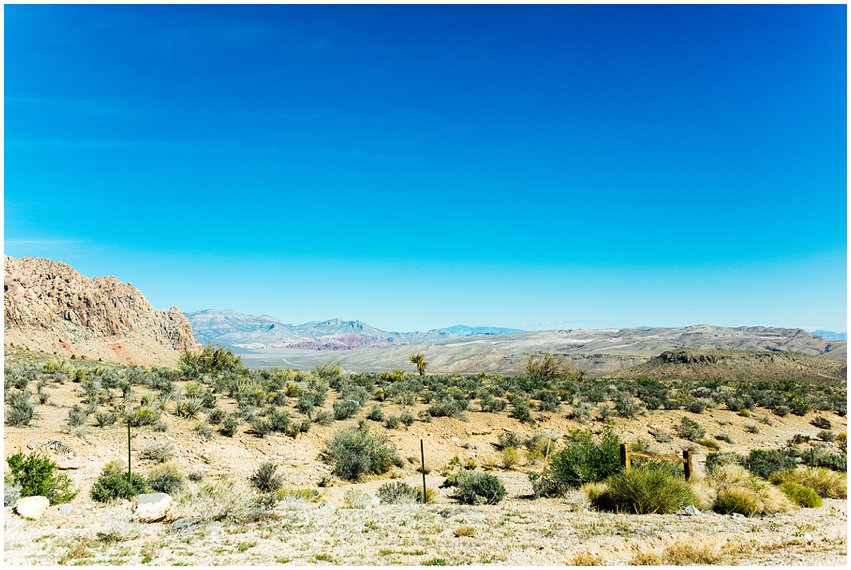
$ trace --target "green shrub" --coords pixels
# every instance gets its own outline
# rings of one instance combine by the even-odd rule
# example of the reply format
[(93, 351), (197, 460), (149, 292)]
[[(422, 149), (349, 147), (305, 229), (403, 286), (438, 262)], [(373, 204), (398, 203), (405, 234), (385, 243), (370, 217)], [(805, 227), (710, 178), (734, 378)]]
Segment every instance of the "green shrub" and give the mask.
[(734, 488), (718, 494), (715, 505), (715, 510), (723, 514), (727, 514), (738, 513), (749, 517), (757, 514), (758, 510), (757, 504), (758, 500), (753, 493), (747, 489), (741, 488)]
[(521, 439), (512, 431), (506, 430), (498, 435), (497, 440), (497, 448), (503, 449), (508, 447), (517, 448), (521, 447), (522, 443)]
[(174, 456), (174, 448), (169, 442), (151, 442), (146, 444), (144, 448), (139, 452), (138, 457), (143, 460), (154, 461), (160, 463), (164, 462), (170, 459)]
[(377, 491), (377, 496), (382, 504), (405, 504), (419, 502), (421, 495), (421, 491), (401, 481), (395, 481), (383, 484)]
[(239, 420), (234, 416), (228, 416), (222, 420), (222, 424), (218, 432), (227, 437), (233, 437), (239, 425)]
[(344, 479), (357, 480), (363, 475), (368, 473), (381, 474), (387, 472), (393, 464), (401, 466), (401, 461), (396, 451), (385, 436), (371, 434), (367, 424), (363, 423), (356, 428), (338, 431), (326, 442), (328, 458), (334, 467), (335, 473)]
[(500, 479), (491, 474), (469, 470), (462, 470), (454, 480), (455, 491), (454, 498), (464, 504), (497, 504), (505, 498), (507, 493)]
[(20, 486), (20, 496), (43, 496), (49, 499), (51, 505), (65, 503), (72, 500), (78, 493), (67, 475), (59, 472), (58, 466), (47, 457), (36, 453), (25, 455), (21, 452), (9, 456), (6, 460), (10, 470), (11, 482)]
[(801, 460), (804, 465), (815, 467), (824, 467), (836, 471), (845, 472), (847, 469), (847, 456), (844, 454), (831, 452), (831, 451), (822, 447), (815, 447), (807, 450), (801, 454)]
[(405, 427), (410, 427), (414, 423), (415, 419), (411, 413), (407, 412), (403, 412), (400, 416), (400, 420)]
[(705, 465), (707, 473), (711, 474), (718, 466), (730, 464), (740, 464), (744, 462), (745, 458), (740, 454), (732, 452), (713, 452), (708, 454)]
[(130, 413), (128, 420), (131, 426), (137, 427), (156, 424), (160, 419), (160, 412), (150, 407), (143, 406)]
[(551, 456), (550, 462), (544, 475), (533, 478), (532, 482), (534, 491), (537, 496), (561, 496), (571, 489), (579, 487), (585, 483), (602, 481), (621, 470), (620, 455), (620, 440), (615, 433), (607, 429), (601, 435), (598, 442), (590, 431), (574, 430), (568, 435), (565, 447)]
[(16, 392), (7, 399), (10, 407), (5, 410), (5, 424), (7, 425), (20, 427), (29, 425), (35, 414), (34, 408), (29, 399), (29, 392)]
[(817, 435), (818, 439), (825, 442), (830, 443), (834, 442), (836, 438), (836, 434), (834, 432), (827, 430), (821, 430)]
[(697, 422), (686, 417), (683, 417), (680, 422), (676, 427), (677, 436), (691, 441), (696, 442), (704, 438), (705, 434), (705, 430)]
[(332, 410), (323, 409), (315, 414), (314, 419), (315, 423), (325, 426), (332, 424), (334, 420), (334, 415)]
[(262, 438), (269, 434), (272, 430), (272, 426), (270, 422), (261, 418), (257, 418), (250, 422), (252, 432), (258, 437)]
[(107, 502), (119, 499), (131, 499), (140, 494), (148, 492), (150, 490), (145, 479), (140, 475), (136, 473), (132, 473), (129, 479), (126, 473), (117, 474), (104, 472), (96, 481), (91, 488), (90, 495), (93, 500), (99, 502)]
[(337, 420), (345, 420), (355, 415), (361, 406), (357, 401), (351, 400), (339, 400), (333, 403), (333, 408), (334, 418)]
[(830, 421), (820, 416), (816, 416), (811, 422), (812, 425), (820, 429), (827, 430), (831, 429), (832, 425)]
[(380, 422), (384, 420), (384, 411), (377, 405), (372, 408), (367, 416), (369, 420)]
[(794, 481), (786, 481), (778, 486), (788, 498), (801, 507), (810, 508), (822, 507), (822, 498), (812, 489)]
[(172, 494), (182, 489), (185, 483), (185, 479), (176, 466), (169, 464), (167, 465), (160, 465), (153, 468), (148, 472), (147, 483), (154, 491)]
[(208, 422), (212, 425), (217, 425), (222, 422), (225, 417), (225, 413), (222, 409), (218, 408), (213, 408), (208, 412), (207, 416)]
[(388, 429), (396, 429), (400, 426), (401, 422), (399, 417), (395, 416), (390, 416), (386, 418), (384, 425)]
[(775, 472), (793, 468), (796, 464), (794, 451), (788, 450), (775, 449), (771, 450), (761, 450), (757, 449), (751, 451), (745, 461), (744, 465), (748, 470), (756, 475), (765, 479), (769, 478)]
[(259, 466), (249, 480), (252, 485), (261, 492), (274, 492), (281, 488), (283, 484), (283, 477), (277, 473), (277, 465), (270, 462), (265, 462)]
[(104, 413), (96, 413), (95, 416), (96, 423), (98, 427), (106, 427), (114, 425), (117, 420), (117, 417), (115, 413), (108, 412)]
[(775, 486), (738, 465), (729, 464), (717, 467), (712, 474), (712, 481), (717, 491), (715, 506), (715, 510), (725, 514), (736, 512), (748, 516), (759, 514), (771, 514), (786, 511), (793, 507), (793, 503)]
[(697, 499), (690, 485), (680, 476), (672, 474), (670, 469), (658, 463), (646, 463), (619, 473), (607, 478), (608, 494), (611, 501), (617, 511), (640, 514), (671, 513), (689, 505), (695, 505)]

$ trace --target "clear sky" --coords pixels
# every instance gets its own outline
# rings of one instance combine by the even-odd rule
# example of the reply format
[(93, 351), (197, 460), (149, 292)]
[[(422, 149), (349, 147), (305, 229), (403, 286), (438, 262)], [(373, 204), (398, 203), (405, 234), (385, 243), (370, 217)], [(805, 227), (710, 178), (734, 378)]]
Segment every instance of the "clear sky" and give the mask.
[(389, 330), (425, 329), (459, 323), (536, 329), (694, 324), (796, 326), (846, 331), (846, 6), (547, 6), (543, 7), (287, 6), (6, 6), (5, 11), (5, 253), (14, 256), (42, 256), (65, 261), (89, 276), (112, 274), (139, 287), (156, 307), (231, 309), (298, 322), (336, 317), (358, 319)]

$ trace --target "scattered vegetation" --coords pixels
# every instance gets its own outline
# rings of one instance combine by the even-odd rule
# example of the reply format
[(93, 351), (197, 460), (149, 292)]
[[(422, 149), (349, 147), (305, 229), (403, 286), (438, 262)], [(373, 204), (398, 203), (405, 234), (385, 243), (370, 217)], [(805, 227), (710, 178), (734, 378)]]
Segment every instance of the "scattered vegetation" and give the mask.
[(334, 468), (335, 473), (342, 478), (350, 480), (358, 480), (363, 475), (371, 473), (376, 474), (382, 474), (388, 471), (392, 465), (403, 465), (400, 458), (385, 436), (371, 433), (367, 424), (363, 423), (358, 427), (336, 432), (333, 437), (326, 442), (327, 456)]
[(41, 496), (47, 497), (52, 505), (70, 502), (78, 493), (67, 475), (60, 472), (58, 466), (46, 456), (35, 453), (25, 455), (21, 451), (10, 456), (6, 460), (10, 474), (10, 482), (20, 488), (18, 492), (20, 497)]

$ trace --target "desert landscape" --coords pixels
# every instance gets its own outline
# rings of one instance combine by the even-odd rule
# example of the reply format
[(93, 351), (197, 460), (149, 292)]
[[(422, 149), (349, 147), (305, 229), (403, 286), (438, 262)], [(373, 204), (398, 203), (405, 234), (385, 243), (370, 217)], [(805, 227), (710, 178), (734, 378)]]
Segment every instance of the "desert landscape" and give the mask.
[[(66, 265), (45, 260), (6, 258), (6, 327), (5, 368), (5, 561), (10, 564), (366, 564), (465, 565), (469, 564), (620, 565), (645, 564), (843, 564), (846, 556), (846, 384), (845, 341), (828, 341), (799, 330), (693, 327), (684, 330), (618, 331), (580, 331), (592, 356), (606, 354), (606, 343), (619, 346), (617, 371), (573, 365), (584, 361), (569, 332), (480, 334), (436, 343), (305, 352), (308, 364), (297, 367), (249, 367), (228, 348), (200, 347), (189, 331), (176, 346), (161, 329), (171, 330), (134, 287), (118, 283), (106, 290)], [(518, 373), (431, 371), (432, 359), (448, 370), (470, 353), (452, 351), (458, 343), (522, 346), (501, 359), (526, 362)], [(56, 488), (34, 514), (25, 505), (36, 467), (25, 467), (26, 458), (43, 458)], [(338, 356), (358, 352), (398, 365), (380, 372), (345, 369)], [(632, 452), (675, 457), (690, 451), (692, 474), (686, 482), (683, 464), (635, 457), (625, 470), (619, 445)], [(126, 295), (139, 309), (130, 315)], [(148, 496), (165, 504), (144, 506)], [(33, 341), (56, 350), (34, 350)]]

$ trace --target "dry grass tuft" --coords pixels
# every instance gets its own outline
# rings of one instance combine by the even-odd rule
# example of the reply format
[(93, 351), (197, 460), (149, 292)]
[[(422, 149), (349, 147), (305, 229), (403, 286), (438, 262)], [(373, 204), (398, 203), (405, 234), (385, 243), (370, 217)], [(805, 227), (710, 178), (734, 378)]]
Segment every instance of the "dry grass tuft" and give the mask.
[(568, 564), (570, 566), (599, 566), (603, 565), (602, 558), (598, 555), (587, 552), (575, 554)]
[(665, 564), (678, 566), (695, 564), (702, 565), (718, 564), (722, 557), (720, 549), (717, 543), (706, 541), (690, 541), (688, 542), (678, 542), (667, 545), (664, 549), (662, 556)]
[(467, 525), (463, 525), (455, 529), (454, 536), (459, 538), (462, 537), (472, 537), (476, 536), (477, 532), (475, 528)]

